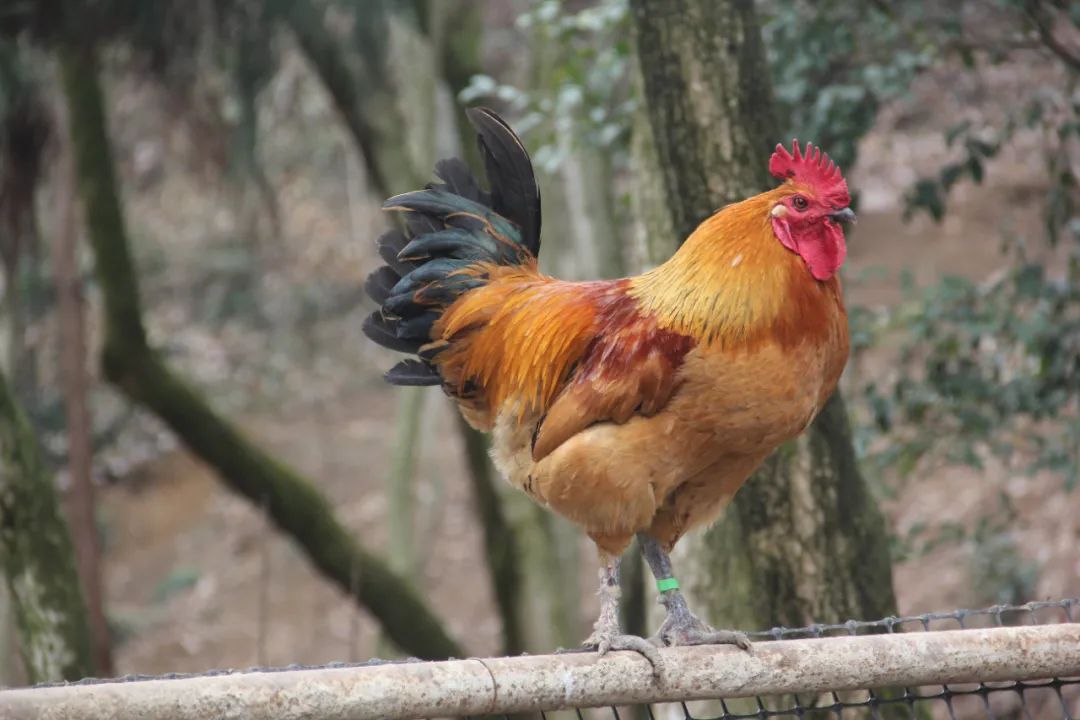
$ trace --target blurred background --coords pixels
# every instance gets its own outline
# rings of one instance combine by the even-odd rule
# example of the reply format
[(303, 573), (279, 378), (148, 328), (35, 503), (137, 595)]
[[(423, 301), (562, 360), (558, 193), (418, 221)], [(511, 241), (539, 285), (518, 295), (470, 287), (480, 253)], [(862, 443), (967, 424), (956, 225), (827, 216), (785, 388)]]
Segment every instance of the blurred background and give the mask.
[[(378, 208), (384, 196), (423, 185), (437, 158), (476, 155), (462, 108), (481, 103), (498, 109), (520, 133), (533, 155), (544, 197), (544, 269), (567, 279), (636, 273), (656, 260), (639, 196), (650, 181), (639, 140), (648, 116), (630, 6), (630, 0), (109, 0), (95, 23), (64, 29), (50, 2), (6, 0), (0, 8), (0, 365), (66, 504), (94, 632), (98, 674), (155, 673), (440, 653), (427, 624), (415, 643), (385, 625), (406, 591), (466, 656), (548, 649), (580, 643), (595, 614), (593, 549), (576, 530), (510, 491), (438, 390), (393, 390), (380, 377), (394, 359), (361, 336), (364, 279), (380, 262), (373, 242), (391, 222)], [(896, 610), (902, 614), (1080, 595), (1080, 188), (1080, 5), (1066, 0), (966, 0), (936, 3), (758, 0), (756, 10), (781, 136), (820, 143), (844, 169), (859, 210), (844, 276), (855, 348), (842, 384), (861, 473), (885, 516)], [(18, 604), (7, 595), (0, 604), (0, 685), (24, 682)], [(136, 277), (150, 354), (106, 302)], [(80, 210), (106, 183), (103, 136), (111, 146), (122, 226), (105, 210), (85, 223)], [(97, 239), (93, 224), (126, 239), (126, 248)], [(108, 122), (94, 124), (96, 97)], [(327, 506), (347, 533), (322, 516)], [(305, 510), (280, 526), (290, 507)]]

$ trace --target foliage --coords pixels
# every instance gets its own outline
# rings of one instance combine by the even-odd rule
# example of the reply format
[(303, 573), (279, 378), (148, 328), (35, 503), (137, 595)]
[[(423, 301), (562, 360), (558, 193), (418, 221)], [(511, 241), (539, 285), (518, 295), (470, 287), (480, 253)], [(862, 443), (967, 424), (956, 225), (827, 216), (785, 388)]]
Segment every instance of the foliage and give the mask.
[(815, 3), (808, 0), (768, 0), (762, 2), (763, 34), (770, 57), (775, 97), (787, 135), (811, 140), (823, 147), (842, 168), (854, 165), (859, 140), (870, 130), (883, 103), (904, 95), (916, 74), (928, 67), (932, 53), (928, 48), (910, 44), (903, 28), (906, 22), (924, 22), (931, 11), (915, 3), (897, 3), (887, 6), (830, 0)]
[[(1019, 53), (1034, 53), (1050, 67), (1050, 81), (1030, 84), (1025, 98), (1010, 97), (1000, 106), (993, 104), (947, 129), (944, 140), (953, 155), (933, 175), (919, 179), (907, 194), (907, 215), (923, 212), (940, 221), (946, 214), (949, 191), (963, 182), (983, 182), (987, 162), (1012, 144), (1034, 144), (1042, 156), (1048, 181), (1043, 202), (1043, 227), (1022, 236), (1001, 238), (1004, 269), (982, 283), (951, 276), (915, 294), (914, 299), (879, 324), (878, 332), (902, 329), (906, 336), (896, 377), (887, 385), (869, 384), (865, 390), (866, 402), (880, 432), (889, 434), (889, 444), (869, 457), (879, 467), (891, 467), (904, 476), (924, 457), (981, 466), (989, 454), (1022, 471), (1049, 470), (1064, 476), (1067, 490), (1075, 487), (1080, 469), (1080, 200), (1076, 170), (1080, 131), (1080, 68), (1043, 43), (1001, 50), (1016, 44), (1012, 28), (1028, 23), (1024, 37), (1040, 37), (1034, 13), (1051, 10), (1038, 3), (999, 2), (994, 10), (1016, 23), (999, 22), (1001, 36), (994, 39), (995, 52), (963, 53), (963, 71), (975, 82), (988, 82), (980, 76)], [(1049, 267), (1032, 256), (1048, 252), (1064, 262)], [(958, 31), (951, 46), (971, 50)]]
[(953, 276), (924, 291), (890, 319), (891, 327), (903, 327), (909, 334), (902, 351), (899, 374), (888, 387), (868, 383), (864, 393), (880, 432), (889, 434), (890, 444), (870, 459), (907, 474), (926, 453), (981, 467), (985, 450), (1008, 462), (1017, 461), (1029, 470), (1049, 469), (1064, 475), (1069, 489), (1075, 486), (1080, 457), (1080, 418), (1077, 413), (1080, 370), (1080, 255), (1074, 251), (1065, 277), (1050, 278), (1042, 265), (1020, 262), (982, 284)]
[[(991, 170), (990, 161), (1011, 152), (1035, 153), (1045, 166), (1042, 227), (1025, 228), (1021, 233), (984, 238), (988, 246), (1001, 246), (1002, 268), (982, 281), (949, 276), (920, 291), (907, 279), (908, 302), (890, 312), (863, 311), (852, 315), (857, 351), (886, 337), (899, 338), (899, 361), (886, 380), (864, 384), (861, 413), (873, 421), (863, 425), (860, 441), (867, 470), (903, 484), (912, 471), (942, 464), (962, 464), (981, 469), (992, 459), (1014, 473), (1050, 472), (1063, 479), (1064, 492), (1075, 490), (1080, 472), (1080, 199), (1076, 172), (1080, 139), (1080, 53), (1073, 55), (1056, 41), (1056, 31), (1075, 37), (1080, 31), (1080, 15), (1067, 16), (1063, 4), (1036, 0), (957, 3), (954, 20), (929, 24), (933, 64), (950, 69), (950, 86), (976, 88), (961, 120), (944, 129), (945, 160), (935, 171), (915, 181), (904, 196), (906, 219), (923, 212), (938, 223), (948, 216), (950, 192), (966, 183), (981, 184)], [(1039, 567), (1019, 551), (1011, 527), (1016, 515), (1003, 491), (997, 508), (968, 527), (953, 523), (914, 527), (895, 540), (898, 557), (923, 554), (945, 544), (963, 544), (971, 550), (972, 581), (981, 598), (994, 602), (1017, 602), (1032, 598)], [(1005, 63), (1039, 68), (1038, 80), (1023, 85), (1018, 95), (993, 92), (995, 71)], [(982, 21), (974, 29), (959, 19), (976, 8)]]
[(946, 147), (956, 155), (932, 176), (920, 178), (906, 194), (906, 217), (923, 211), (939, 222), (946, 213), (948, 195), (955, 186), (967, 179), (979, 185), (985, 177), (985, 164), (1023, 133), (1039, 136), (1041, 153), (1050, 183), (1045, 200), (1044, 224), (1045, 238), (1051, 245), (1057, 245), (1064, 231), (1080, 237), (1080, 201), (1076, 193), (1078, 179), (1071, 162), (1074, 143), (1080, 138), (1080, 73), (1063, 70), (1061, 84), (1044, 84), (1033, 87), (1029, 97), (1004, 110), (1004, 118), (998, 122), (988, 118), (978, 123), (966, 119), (948, 128), (945, 133)]
[[(930, 52), (905, 46), (905, 36), (892, 11), (878, 7), (866, 8), (837, 0), (817, 4), (804, 0), (769, 0), (761, 3), (762, 29), (771, 65), (774, 88), (785, 136), (791, 134), (823, 144), (843, 167), (855, 163), (857, 141), (869, 130), (882, 103), (903, 94), (915, 74), (928, 66)], [(550, 76), (524, 90), (486, 75), (477, 75), (462, 93), (463, 102), (492, 98), (505, 103), (523, 116), (517, 125), (525, 131), (540, 128), (537, 163), (550, 173), (562, 162), (567, 145), (558, 143), (557, 136), (579, 126), (583, 141), (621, 153), (625, 150), (637, 100), (628, 78), (631, 56), (627, 0), (602, 0), (575, 10), (556, 0), (545, 0), (518, 16), (517, 29), (531, 34), (535, 45), (559, 58)], [(913, 19), (922, 19), (913, 3)]]
[(605, 148), (624, 157), (635, 103), (631, 95), (628, 73), (632, 57), (629, 39), (629, 14), (627, 0), (602, 0), (574, 11), (556, 0), (545, 0), (517, 16), (517, 30), (532, 36), (534, 46), (559, 60), (550, 64), (550, 75), (528, 84), (531, 90), (525, 90), (487, 75), (476, 75), (461, 93), (463, 103), (492, 98), (507, 104), (522, 117), (515, 125), (521, 133), (532, 133), (537, 146), (533, 161), (546, 172), (554, 172), (563, 162), (568, 145), (559, 141), (559, 135), (577, 136), (585, 143)]

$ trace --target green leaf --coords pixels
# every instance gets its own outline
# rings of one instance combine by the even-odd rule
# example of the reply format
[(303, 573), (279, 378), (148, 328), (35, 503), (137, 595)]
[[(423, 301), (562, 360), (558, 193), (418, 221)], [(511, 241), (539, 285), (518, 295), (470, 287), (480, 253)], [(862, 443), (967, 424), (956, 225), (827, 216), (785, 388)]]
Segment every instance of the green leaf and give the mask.
[(945, 211), (944, 199), (941, 190), (941, 186), (936, 180), (925, 178), (918, 181), (908, 192), (905, 196), (905, 205), (904, 218), (907, 219), (920, 210), (927, 212), (934, 220), (939, 222), (943, 219)]

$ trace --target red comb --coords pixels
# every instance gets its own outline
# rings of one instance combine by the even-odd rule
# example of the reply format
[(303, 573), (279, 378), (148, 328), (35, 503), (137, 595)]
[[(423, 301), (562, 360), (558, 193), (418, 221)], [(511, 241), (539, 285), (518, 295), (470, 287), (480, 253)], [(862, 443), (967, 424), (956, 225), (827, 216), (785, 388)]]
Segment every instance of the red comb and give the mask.
[(807, 143), (805, 155), (801, 151), (798, 141), (793, 139), (793, 154), (779, 143), (769, 161), (769, 170), (772, 175), (783, 180), (792, 179), (796, 182), (810, 186), (825, 200), (836, 206), (846, 206), (851, 203), (847, 185), (839, 169), (829, 157), (811, 143)]

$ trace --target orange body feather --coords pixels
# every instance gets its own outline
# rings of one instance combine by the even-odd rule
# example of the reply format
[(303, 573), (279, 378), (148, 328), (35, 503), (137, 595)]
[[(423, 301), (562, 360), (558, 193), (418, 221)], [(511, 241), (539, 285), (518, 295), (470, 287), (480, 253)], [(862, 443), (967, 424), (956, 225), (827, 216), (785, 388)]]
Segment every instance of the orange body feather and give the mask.
[(815, 280), (802, 259), (778, 242), (769, 219), (777, 202), (799, 191), (799, 185), (788, 184), (722, 210), (704, 222), (669, 261), (640, 276), (610, 281), (566, 282), (541, 275), (533, 262), (515, 268), (481, 263), (459, 272), (486, 277), (487, 283), (464, 294), (445, 310), (432, 329), (433, 345), (443, 348), (434, 360), (447, 388), (473, 426), (494, 432), (493, 455), (501, 471), (528, 493), (583, 526), (604, 551), (620, 553), (635, 532), (647, 531), (670, 548), (688, 528), (711, 521), (770, 451), (805, 429), (835, 388), (848, 354), (847, 323), (838, 279)]

